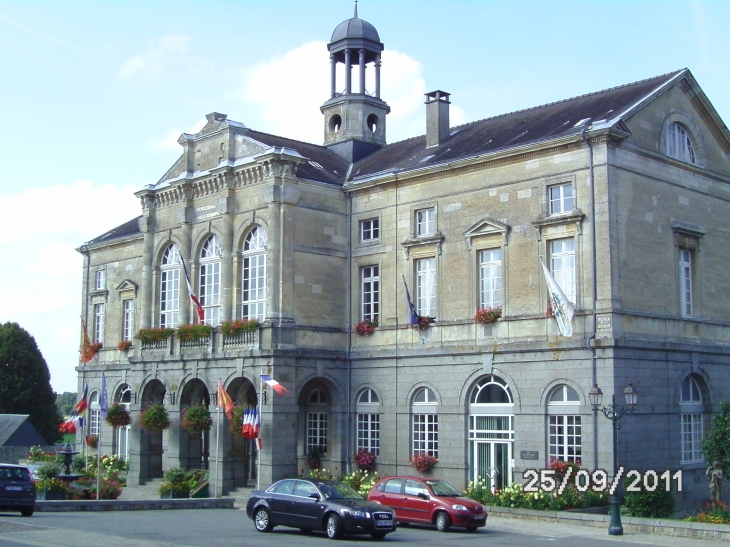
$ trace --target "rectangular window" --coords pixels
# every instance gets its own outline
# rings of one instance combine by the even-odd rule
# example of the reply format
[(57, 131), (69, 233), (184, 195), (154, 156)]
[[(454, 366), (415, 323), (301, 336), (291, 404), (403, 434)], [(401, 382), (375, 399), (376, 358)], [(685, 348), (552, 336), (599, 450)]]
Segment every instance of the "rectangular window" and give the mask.
[(549, 196), (549, 203), (550, 215), (554, 215), (568, 213), (573, 210), (573, 189), (571, 183), (567, 183), (551, 186), (548, 188)]
[(265, 317), (266, 291), (266, 254), (262, 253), (244, 257), (243, 264), (242, 309), (242, 318), (255, 319), (263, 323)]
[(134, 300), (124, 300), (123, 303), (123, 328), (122, 339), (132, 341), (134, 334)]
[(379, 266), (375, 265), (361, 268), (361, 290), (362, 300), (361, 305), (363, 321), (378, 321), (379, 311)]
[(480, 269), (479, 273), (480, 283), (480, 300), (479, 307), (486, 308), (502, 307), (502, 264), (501, 249), (492, 249), (479, 252)]
[(379, 455), (380, 439), (379, 414), (359, 413), (357, 416), (357, 450), (366, 450), (376, 455)]
[(306, 452), (308, 453), (318, 448), (325, 452), (327, 448), (327, 413), (323, 412), (308, 412), (307, 417), (307, 443)]
[(581, 416), (565, 415), (550, 415), (549, 420), (549, 458), (579, 463), (581, 459)]
[(680, 249), (679, 256), (679, 278), (680, 292), (681, 316), (689, 317), (693, 315), (693, 298), (692, 275), (692, 252), (685, 249)]
[(693, 413), (691, 414), (681, 414), (681, 463), (699, 462), (704, 461), (701, 452), (700, 448), (703, 435), (702, 413)]
[(569, 301), (576, 304), (575, 260), (575, 242), (573, 238), (551, 240), (549, 244), (550, 260), (550, 270), (555, 280), (562, 290)]
[(89, 413), (89, 434), (98, 436), (100, 431), (101, 413), (100, 409), (91, 409)]
[(105, 287), (105, 270), (97, 270), (95, 274), (95, 290), (103, 290)]
[(438, 458), (438, 415), (434, 414), (414, 414), (412, 424), (413, 453), (424, 452)]
[(178, 324), (179, 298), (180, 268), (173, 268), (175, 269), (163, 270), (161, 272), (160, 305), (160, 327), (165, 328), (175, 328)]
[(435, 258), (420, 259), (415, 261), (416, 269), (416, 300), (415, 304), (417, 314), (421, 316), (426, 316), (435, 317), (436, 311), (436, 279)]
[(416, 236), (425, 236), (434, 234), (436, 229), (435, 220), (435, 208), (429, 208), (416, 211)]
[(201, 264), (200, 285), (200, 300), (204, 310), (204, 322), (209, 325), (214, 327), (218, 325), (219, 321), (220, 305), (220, 271), (221, 263), (218, 261)]
[(103, 343), (104, 331), (104, 304), (94, 304), (94, 319), (93, 338), (93, 342), (97, 343)]
[(362, 242), (378, 240), (379, 238), (379, 218), (364, 220), (360, 222), (360, 237)]

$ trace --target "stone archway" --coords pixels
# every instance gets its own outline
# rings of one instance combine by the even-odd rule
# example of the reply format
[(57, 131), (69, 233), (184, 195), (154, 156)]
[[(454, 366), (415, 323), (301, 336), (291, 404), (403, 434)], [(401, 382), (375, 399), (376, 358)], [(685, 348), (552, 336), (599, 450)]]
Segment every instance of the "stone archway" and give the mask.
[[(142, 429), (140, 433), (140, 480), (142, 483), (147, 479), (161, 478), (163, 474), (162, 458), (163, 454), (163, 431), (148, 432)], [(149, 382), (144, 388), (141, 399), (142, 403), (141, 408), (142, 412), (149, 406), (153, 404), (164, 404), (166, 389), (164, 385), (160, 380), (154, 379)]]
[[(210, 454), (210, 430), (201, 433), (189, 432), (180, 427), (179, 435), (180, 443), (180, 464), (183, 468), (192, 469), (208, 469)], [(195, 378), (186, 383), (181, 393), (180, 402), (180, 415), (182, 420), (183, 414), (188, 407), (195, 405), (200, 405), (210, 410), (210, 394), (207, 386), (202, 380)]]
[[(240, 487), (246, 487), (254, 484), (258, 475), (257, 470), (257, 453), (255, 440), (250, 440), (226, 430), (221, 432), (223, 441), (221, 445), (225, 447), (224, 460), (224, 473), (226, 483), (233, 489)], [(258, 396), (254, 385), (248, 378), (239, 377), (232, 380), (226, 390), (236, 406), (258, 406)], [(224, 422), (230, 426), (230, 422)]]

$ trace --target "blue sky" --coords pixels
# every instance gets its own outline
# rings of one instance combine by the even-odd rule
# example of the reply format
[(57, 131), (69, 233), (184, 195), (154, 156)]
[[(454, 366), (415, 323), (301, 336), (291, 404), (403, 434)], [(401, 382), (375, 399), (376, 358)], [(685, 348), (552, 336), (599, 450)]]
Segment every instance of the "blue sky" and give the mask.
[[(353, 15), (351, 0), (185, 1), (0, 1), (0, 123), (0, 251), (4, 258), (0, 273), (0, 321), (16, 321), (34, 335), (48, 363), (55, 391), (76, 391), (82, 260), (74, 248), (138, 214), (139, 206), (132, 192), (157, 181), (179, 156), (178, 134), (200, 130), (206, 113), (217, 111), (258, 130), (320, 143), (324, 127), (318, 107), (328, 98), (329, 66), (326, 44), (337, 24)], [(727, 124), (730, 120), (730, 32), (730, 2), (722, 0), (506, 1), (360, 0), (359, 16), (376, 26), (385, 47), (381, 97), (389, 103), (388, 140), (394, 142), (425, 132), (423, 92), (439, 89), (452, 93), (452, 126), (660, 75), (687, 66)]]

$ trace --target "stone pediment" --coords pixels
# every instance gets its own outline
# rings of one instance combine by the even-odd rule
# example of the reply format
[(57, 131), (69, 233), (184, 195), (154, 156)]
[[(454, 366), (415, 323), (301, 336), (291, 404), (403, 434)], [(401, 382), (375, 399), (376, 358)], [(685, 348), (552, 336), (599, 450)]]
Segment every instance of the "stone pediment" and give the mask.
[(124, 279), (116, 288), (117, 293), (133, 292), (136, 297), (138, 285), (132, 281), (128, 279)]
[(471, 251), (473, 238), (501, 234), (503, 246), (508, 244), (507, 235), (510, 230), (509, 225), (499, 221), (486, 217), (485, 217), (468, 228), (463, 234), (467, 242), (468, 247)]

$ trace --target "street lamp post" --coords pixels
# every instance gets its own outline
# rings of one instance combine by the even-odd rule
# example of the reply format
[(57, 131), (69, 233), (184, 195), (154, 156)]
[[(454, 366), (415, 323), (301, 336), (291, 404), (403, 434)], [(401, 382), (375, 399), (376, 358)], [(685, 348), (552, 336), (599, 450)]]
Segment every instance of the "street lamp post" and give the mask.
[[(601, 407), (603, 394), (596, 383), (593, 388), (589, 392), (589, 398), (594, 414), (600, 410), (606, 418), (612, 421), (613, 443), (613, 479), (615, 482), (618, 471), (618, 448), (617, 444), (618, 436), (618, 421), (627, 413), (633, 413), (638, 399), (638, 394), (629, 383), (624, 390), (624, 394), (626, 406), (616, 406), (614, 393), (611, 404), (607, 406)], [(623, 535), (623, 530), (620, 515), (620, 504), (619, 493), (621, 488), (621, 484), (615, 484), (613, 492), (611, 496), (611, 517), (608, 531), (609, 535)]]

